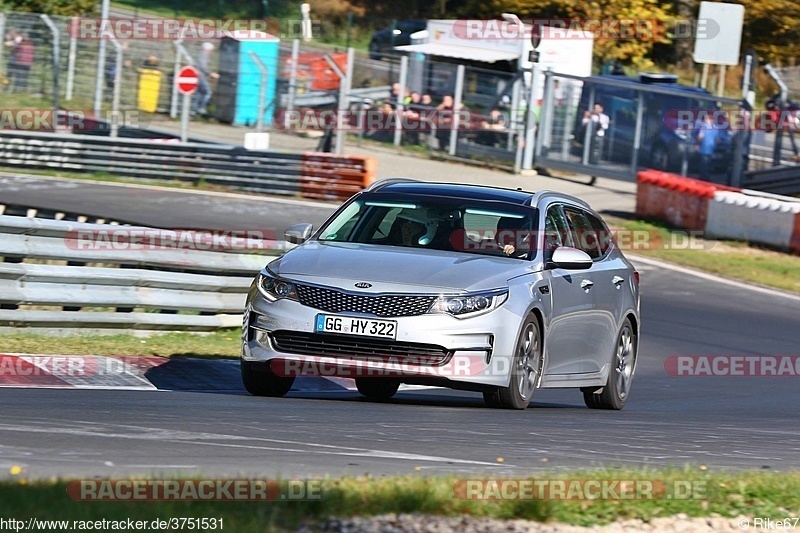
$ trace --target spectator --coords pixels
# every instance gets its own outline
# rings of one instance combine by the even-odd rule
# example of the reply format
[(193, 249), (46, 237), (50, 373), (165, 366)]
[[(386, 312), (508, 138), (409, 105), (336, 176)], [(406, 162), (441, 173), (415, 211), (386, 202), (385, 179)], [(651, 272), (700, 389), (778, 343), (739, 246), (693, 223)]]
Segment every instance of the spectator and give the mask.
[(428, 94), (423, 94), (421, 100), (421, 104), (424, 106), (432, 106), (433, 104), (432, 97)]
[(29, 75), (35, 58), (35, 48), (34, 43), (30, 40), (29, 35), (25, 32), (17, 45), (15, 50), (18, 88), (23, 91), (27, 91)]
[(454, 104), (453, 95), (449, 94), (445, 94), (440, 104), (436, 107), (437, 111), (436, 116), (436, 136), (439, 142), (439, 150), (446, 150), (449, 145), (450, 134), (452, 126), (453, 120)]
[(721, 129), (716, 127), (713, 122), (712, 112), (705, 112), (703, 120), (698, 126), (698, 130), (695, 136), (695, 147), (700, 157), (700, 172), (703, 179), (708, 180), (712, 174), (713, 156), (716, 146), (720, 138)]
[[(116, 80), (117, 56), (116, 47), (112, 45), (109, 45), (106, 55), (104, 73), (106, 89), (105, 97), (110, 100), (112, 99)], [(123, 67), (130, 67), (131, 64), (130, 60), (123, 59)], [(127, 49), (127, 43), (121, 43), (123, 54)]]
[(421, 97), (420, 93), (416, 91), (412, 91), (409, 97), (410, 99), (408, 103), (410, 105), (420, 105), (421, 101)]
[(479, 144), (483, 144), (491, 146), (497, 146), (502, 142), (503, 136), (502, 132), (506, 131), (506, 119), (503, 113), (498, 108), (493, 108), (482, 122), (483, 131), (479, 134), (477, 140)]
[(596, 103), (591, 111), (587, 110), (584, 114), (582, 121), (583, 127), (589, 127), (591, 131), (590, 136), (590, 151), (589, 164), (598, 164), (602, 156), (605, 134), (609, 127), (610, 123), (610, 119), (604, 112), (602, 104)]
[(5, 45), (7, 48), (7, 67), (6, 71), (9, 79), (9, 92), (13, 93), (19, 82), (19, 73), (17, 56), (19, 44), (22, 42), (22, 35), (16, 30), (11, 30), (5, 37), (4, 47)]
[(215, 47), (211, 42), (203, 42), (201, 51), (198, 55), (196, 65), (198, 72), (198, 86), (192, 102), (192, 110), (191, 115), (194, 116), (198, 113), (202, 115), (207, 114), (207, 106), (213, 93), (207, 78), (218, 79), (220, 75), (210, 69), (210, 60), (211, 54)]

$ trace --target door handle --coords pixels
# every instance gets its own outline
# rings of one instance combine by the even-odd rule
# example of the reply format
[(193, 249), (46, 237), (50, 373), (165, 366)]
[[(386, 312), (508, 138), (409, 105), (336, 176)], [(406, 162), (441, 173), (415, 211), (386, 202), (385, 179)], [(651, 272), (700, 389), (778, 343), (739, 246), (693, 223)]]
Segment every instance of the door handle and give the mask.
[(612, 278), (612, 282), (618, 289), (623, 282), (624, 282), (624, 278), (619, 276), (615, 276)]
[(587, 291), (592, 288), (593, 284), (593, 282), (592, 281), (588, 279), (584, 279), (581, 283), (580, 285), (582, 289), (587, 290)]

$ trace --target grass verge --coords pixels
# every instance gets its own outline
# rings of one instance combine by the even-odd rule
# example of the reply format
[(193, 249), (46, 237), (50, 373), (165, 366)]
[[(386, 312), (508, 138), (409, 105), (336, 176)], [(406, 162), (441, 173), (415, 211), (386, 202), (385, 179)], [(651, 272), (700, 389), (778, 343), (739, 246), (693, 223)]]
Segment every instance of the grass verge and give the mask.
[[(651, 520), (683, 513), (691, 517), (724, 516), (754, 516), (778, 518), (797, 516), (800, 509), (800, 473), (743, 472), (732, 474), (686, 468), (669, 470), (600, 470), (542, 475), (529, 480), (566, 480), (570, 487), (577, 480), (599, 480), (606, 483), (638, 481), (668, 487), (666, 492), (653, 492), (654, 498), (624, 499), (548, 499), (483, 500), (465, 499), (453, 488), (463, 481), (455, 477), (406, 476), (382, 478), (364, 477), (320, 480), (320, 498), (295, 501), (252, 502), (95, 502), (75, 501), (67, 496), (65, 481), (24, 483), (14, 479), (0, 483), (0, 514), (5, 517), (34, 518), (41, 520), (140, 520), (167, 519), (176, 517), (221, 518), (225, 529), (234, 531), (295, 530), (301, 525), (312, 525), (330, 517), (366, 516), (390, 513), (418, 513), (449, 516), (465, 515), (503, 519), (522, 519), (587, 526), (599, 525), (625, 519)], [(692, 487), (680, 499), (672, 487)]]
[(741, 242), (708, 240), (695, 238), (687, 239), (687, 231), (672, 228), (655, 220), (626, 220), (609, 217), (608, 221), (611, 226), (631, 231), (641, 231), (650, 236), (650, 242), (657, 244), (647, 249), (631, 245), (629, 253), (663, 260), (752, 283), (796, 293), (800, 293), (800, 256), (771, 250)]
[(204, 334), (179, 332), (172, 332), (144, 337), (128, 334), (106, 335), (80, 335), (61, 337), (26, 333), (0, 334), (0, 350), (7, 353), (29, 353), (51, 355), (157, 356), (168, 357), (238, 358), (240, 347), (239, 330), (223, 330)]

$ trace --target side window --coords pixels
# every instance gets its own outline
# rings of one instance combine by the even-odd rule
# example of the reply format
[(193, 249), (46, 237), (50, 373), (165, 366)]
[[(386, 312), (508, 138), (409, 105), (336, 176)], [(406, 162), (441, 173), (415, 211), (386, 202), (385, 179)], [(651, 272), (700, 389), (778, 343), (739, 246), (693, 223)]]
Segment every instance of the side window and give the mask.
[(572, 246), (569, 237), (569, 226), (559, 205), (549, 206), (545, 222), (545, 260), (549, 260), (556, 248), (564, 246)]
[(597, 216), (591, 213), (585, 213), (598, 238), (598, 244), (600, 249), (601, 255), (605, 255), (609, 250), (613, 241), (613, 235), (605, 223)]
[(574, 209), (565, 209), (565, 213), (568, 220), (573, 240), (575, 247), (584, 251), (593, 259), (597, 259), (602, 255), (598, 245), (598, 238), (596, 233), (585, 214), (582, 211)]

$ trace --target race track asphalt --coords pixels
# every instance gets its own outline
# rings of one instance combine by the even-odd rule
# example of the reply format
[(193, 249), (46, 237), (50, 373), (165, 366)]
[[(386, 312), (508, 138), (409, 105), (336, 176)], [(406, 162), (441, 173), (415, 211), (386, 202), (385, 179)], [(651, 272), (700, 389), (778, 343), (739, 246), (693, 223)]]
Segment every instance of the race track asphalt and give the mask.
[[(629, 404), (620, 413), (585, 409), (579, 392), (570, 390), (539, 390), (528, 411), (501, 411), (485, 408), (480, 395), (437, 389), (403, 392), (385, 404), (368, 403), (355, 392), (293, 392), (283, 399), (255, 398), (236, 387), (213, 392), (77, 390), (0, 388), (0, 472), (7, 472), (10, 465), (21, 465), (31, 477), (143, 474), (310, 476), (350, 474), (439, 473), (515, 475), (533, 471), (606, 465), (704, 465), (711, 469), (800, 469), (799, 377), (674, 377), (665, 370), (665, 362), (672, 356), (748, 355), (762, 357), (800, 355), (800, 300), (640, 262), (643, 325), (639, 364)], [(130, 212), (183, 227), (230, 227), (234, 222), (250, 228), (264, 220), (280, 229), (300, 220), (324, 219), (324, 208), (301, 204), (207, 198), (203, 204), (168, 197), (156, 207), (145, 194), (129, 195)], [(82, 193), (65, 190), (57, 202)]]

